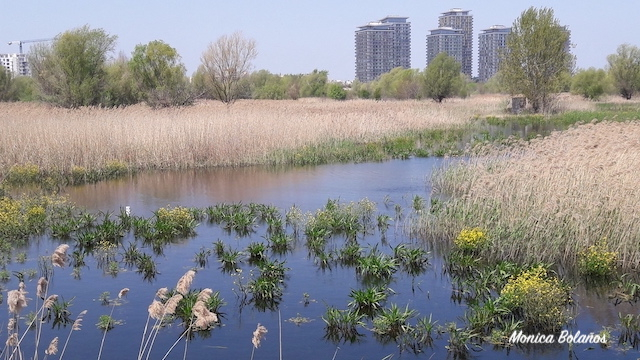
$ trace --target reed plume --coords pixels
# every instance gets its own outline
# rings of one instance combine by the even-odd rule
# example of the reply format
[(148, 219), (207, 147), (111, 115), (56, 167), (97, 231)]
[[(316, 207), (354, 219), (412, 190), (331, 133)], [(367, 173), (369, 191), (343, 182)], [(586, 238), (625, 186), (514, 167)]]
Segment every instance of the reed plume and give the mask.
[(125, 296), (129, 292), (129, 288), (123, 288), (123, 290), (122, 288), (118, 294), (118, 298), (120, 299)]
[(45, 277), (40, 277), (40, 278), (37, 283), (36, 293), (39, 298), (44, 299), (46, 295), (48, 286), (48, 282)]
[(176, 287), (176, 291), (183, 295), (187, 294), (190, 288), (193, 281), (193, 279), (195, 275), (195, 271), (191, 270), (188, 270), (178, 281)]
[(60, 356), (59, 360), (62, 360), (64, 354), (69, 341), (72, 333), (74, 331), (80, 331), (81, 329), (82, 321), (84, 316), (87, 312), (87, 310), (83, 310), (83, 311), (79, 313), (70, 330), (62, 350)]
[(12, 290), (7, 293), (7, 303), (9, 308), (9, 312), (16, 315), (20, 313), (27, 305), (26, 292), (19, 290)]
[(51, 258), (52, 260), (53, 265), (59, 267), (65, 267), (67, 259), (67, 255), (66, 253), (69, 247), (67, 244), (60, 244), (54, 251)]
[(58, 337), (55, 337), (50, 343), (48, 347), (45, 351), (45, 354), (48, 355), (56, 355), (58, 351)]

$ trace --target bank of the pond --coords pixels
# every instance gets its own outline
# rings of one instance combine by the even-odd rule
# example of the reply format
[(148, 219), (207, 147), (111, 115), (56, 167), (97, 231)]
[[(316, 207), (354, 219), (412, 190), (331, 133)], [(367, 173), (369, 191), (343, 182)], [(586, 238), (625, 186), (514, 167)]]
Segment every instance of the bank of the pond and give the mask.
[[(414, 156), (438, 156), (458, 154), (477, 142), (500, 140), (512, 135), (528, 137), (557, 128), (555, 116), (549, 119), (543, 129), (530, 124), (542, 121), (537, 117), (526, 118), (523, 131), (512, 128), (512, 119), (506, 120), (510, 125), (497, 124), (496, 120), (504, 115), (507, 98), (503, 96), (477, 96), (467, 99), (452, 99), (442, 104), (426, 101), (374, 101), (358, 100), (342, 102), (326, 101), (240, 101), (230, 109), (215, 102), (203, 102), (188, 108), (153, 110), (140, 106), (117, 109), (86, 108), (73, 110), (54, 108), (41, 104), (18, 104), (0, 103), (0, 123), (5, 131), (0, 134), (0, 175), (5, 186), (37, 184), (47, 190), (56, 190), (62, 186), (100, 181), (140, 171), (160, 169), (183, 169), (264, 164), (280, 166), (345, 162), (377, 161)], [(574, 113), (574, 121), (590, 121), (596, 116), (588, 113), (595, 105), (573, 97), (562, 98), (561, 105), (564, 110), (583, 109), (582, 113)], [(613, 114), (618, 109), (603, 109)]]
[(545, 262), (575, 269), (583, 265), (581, 258), (595, 252), (600, 255), (602, 265), (614, 269), (635, 270), (640, 262), (640, 219), (637, 206), (640, 202), (640, 188), (637, 179), (637, 170), (640, 166), (640, 121), (605, 122), (582, 125), (563, 132), (554, 133), (548, 137), (505, 148), (496, 148), (443, 169), (433, 179), (434, 187), (439, 195), (446, 196), (446, 201), (438, 202), (417, 226), (424, 235), (438, 238), (453, 239), (463, 228), (480, 228), (488, 234), (489, 241), (480, 251), (483, 256), (494, 261), (507, 260), (523, 263)]

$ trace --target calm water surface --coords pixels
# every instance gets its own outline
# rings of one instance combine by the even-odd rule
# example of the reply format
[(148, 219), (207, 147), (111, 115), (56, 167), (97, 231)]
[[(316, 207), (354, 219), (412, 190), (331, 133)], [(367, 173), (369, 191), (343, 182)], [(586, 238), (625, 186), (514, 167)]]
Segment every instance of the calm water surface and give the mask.
[[(427, 199), (431, 190), (428, 180), (433, 169), (442, 163), (441, 159), (418, 158), (377, 163), (346, 164), (276, 170), (256, 167), (145, 173), (129, 178), (70, 188), (66, 190), (71, 201), (94, 212), (118, 211), (128, 205), (134, 215), (151, 216), (153, 211), (168, 204), (202, 208), (222, 202), (262, 203), (278, 207), (283, 215), (293, 204), (307, 212), (314, 212), (325, 205), (328, 199), (339, 199), (344, 203), (368, 198), (376, 203), (378, 212), (395, 217), (397, 204), (403, 209), (403, 219), (393, 222), (387, 234), (387, 243), (380, 246), (386, 250), (402, 242), (427, 248), (421, 242), (409, 238), (402, 229), (406, 219), (410, 217), (412, 200), (416, 195)], [(261, 311), (250, 306), (239, 307), (234, 291), (234, 277), (222, 272), (213, 253), (207, 267), (197, 272), (192, 288), (210, 288), (219, 292), (227, 304), (223, 308), (222, 327), (213, 330), (210, 337), (189, 342), (186, 359), (250, 359), (252, 333), (259, 322), (270, 331), (254, 355), (255, 359), (276, 359), (279, 355), (279, 315), (281, 319), (283, 359), (357, 359), (408, 358), (447, 359), (446, 335), (436, 339), (433, 347), (418, 355), (400, 350), (395, 343), (381, 344), (368, 330), (362, 329), (363, 336), (358, 343), (334, 343), (324, 339), (324, 323), (322, 317), (329, 305), (346, 310), (351, 290), (363, 288), (353, 268), (334, 267), (322, 271), (301, 243), (292, 252), (281, 258), (290, 269), (278, 311)], [(152, 282), (143, 281), (141, 275), (123, 266), (117, 277), (106, 274), (89, 260), (79, 279), (74, 279), (70, 268), (56, 268), (50, 291), (72, 302), (72, 318), (84, 309), (88, 310), (82, 331), (73, 333), (64, 359), (83, 359), (96, 358), (102, 334), (95, 326), (100, 315), (109, 314), (112, 307), (101, 305), (97, 298), (107, 290), (113, 299), (124, 286), (131, 290), (121, 304), (113, 308), (113, 317), (123, 323), (107, 334), (102, 359), (136, 359), (147, 316), (147, 309), (159, 287), (172, 287), (185, 272), (195, 266), (193, 259), (196, 252), (203, 248), (212, 249), (214, 241), (220, 239), (233, 248), (243, 251), (250, 242), (264, 241), (265, 231), (259, 230), (250, 238), (231, 235), (212, 225), (202, 224), (196, 230), (198, 235), (166, 248), (164, 255), (155, 257), (160, 273)], [(451, 301), (451, 284), (442, 270), (442, 258), (432, 254), (429, 269), (416, 277), (397, 272), (390, 286), (394, 292), (386, 303), (415, 309), (421, 317), (431, 315), (441, 325), (454, 321), (461, 327), (465, 306)], [(579, 289), (576, 296), (578, 316), (570, 331), (597, 332), (604, 326), (613, 326), (617, 320), (617, 312), (638, 312), (634, 308), (623, 305), (614, 308), (604, 296), (588, 295)], [(543, 347), (527, 352), (518, 349), (493, 351), (490, 344), (483, 344), (483, 351), (471, 353), (474, 358), (485, 359), (565, 359), (571, 357), (567, 346)], [(59, 243), (43, 236), (28, 249), (29, 259), (25, 264), (10, 264), (10, 271), (37, 268), (37, 256), (50, 254)], [(176, 322), (173, 326), (160, 330), (151, 358), (160, 360), (182, 331), (181, 326)], [(607, 356), (622, 358), (639, 356), (635, 350), (625, 353), (613, 350), (590, 349), (590, 345), (576, 345), (574, 355), (579, 359), (597, 359)], [(46, 323), (42, 342), (46, 344), (57, 335), (62, 345), (70, 328), (51, 329)], [(381, 243), (380, 234), (372, 234), (358, 240), (365, 249)], [(174, 359), (183, 359), (184, 341), (168, 357)], [(311, 321), (298, 325), (288, 320), (298, 315)], [(35, 298), (35, 278), (27, 284), (27, 291)], [(246, 278), (254, 267), (244, 263), (242, 269)], [(15, 277), (4, 288), (11, 289), (17, 287)], [(28, 355), (34, 349), (32, 341), (24, 346)], [(309, 294), (310, 303), (306, 305), (302, 302), (304, 293)], [(122, 243), (134, 242), (129, 234)], [(143, 249), (144, 253), (153, 254), (151, 249)]]

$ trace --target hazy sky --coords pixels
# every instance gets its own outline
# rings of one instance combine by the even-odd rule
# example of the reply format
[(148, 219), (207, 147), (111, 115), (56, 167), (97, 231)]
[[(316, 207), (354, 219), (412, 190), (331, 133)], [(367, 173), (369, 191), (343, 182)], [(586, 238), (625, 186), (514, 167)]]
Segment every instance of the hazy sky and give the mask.
[[(145, 44), (153, 40), (162, 40), (178, 50), (189, 74), (193, 73), (200, 63), (200, 56), (209, 44), (222, 35), (240, 31), (257, 42), (258, 56), (254, 63), (254, 69), (265, 69), (275, 73), (308, 73), (314, 69), (327, 70), (331, 79), (347, 80), (355, 78), (354, 33), (358, 26), (392, 15), (408, 16), (412, 26), (412, 67), (423, 69), (426, 65), (426, 35), (437, 26), (438, 16), (443, 12), (455, 7), (471, 10), (474, 20), (474, 53), (477, 57), (477, 33), (495, 24), (510, 25), (528, 7), (551, 7), (562, 25), (568, 25), (572, 33), (573, 52), (577, 57), (577, 66), (583, 68), (592, 67), (605, 68), (607, 55), (615, 52), (618, 45), (625, 43), (640, 46), (640, 1), (602, 0), (570, 1), (566, 0), (530, 1), (508, 0), (460, 0), (456, 1), (398, 0), (294, 0), (246, 1), (188, 0), (183, 1), (145, 0), (121, 0), (99, 1), (78, 0), (36, 1), (32, 0), (14, 1), (2, 0), (0, 4), (0, 53), (18, 53), (18, 45), (8, 45), (8, 41), (51, 38), (65, 31), (86, 25), (92, 28), (101, 28), (111, 35), (118, 35), (116, 53), (122, 52), (129, 56), (137, 44)], [(477, 60), (474, 58), (474, 74), (477, 74)], [(24, 51), (28, 52), (29, 44), (24, 44)]]

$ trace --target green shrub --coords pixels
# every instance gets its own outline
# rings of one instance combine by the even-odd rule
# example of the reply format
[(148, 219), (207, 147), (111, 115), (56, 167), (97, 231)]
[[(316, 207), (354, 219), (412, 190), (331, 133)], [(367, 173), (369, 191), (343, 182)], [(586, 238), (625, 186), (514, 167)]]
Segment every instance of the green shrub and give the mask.
[(347, 96), (347, 93), (340, 84), (336, 83), (333, 83), (329, 85), (328, 93), (328, 97), (335, 100), (345, 100)]

